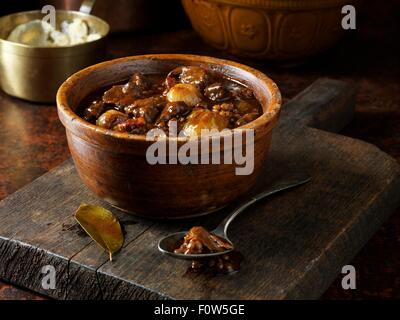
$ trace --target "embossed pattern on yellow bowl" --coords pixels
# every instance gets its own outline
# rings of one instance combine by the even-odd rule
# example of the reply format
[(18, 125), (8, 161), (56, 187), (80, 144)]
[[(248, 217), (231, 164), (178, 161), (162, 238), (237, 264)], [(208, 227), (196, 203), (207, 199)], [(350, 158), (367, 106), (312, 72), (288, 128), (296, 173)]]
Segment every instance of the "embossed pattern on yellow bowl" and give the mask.
[(186, 12), (194, 28), (205, 41), (217, 48), (225, 50), (234, 55), (251, 58), (259, 59), (289, 61), (287, 60), (300, 61), (333, 47), (340, 39), (344, 32), (341, 26), (341, 21), (343, 17), (341, 10), (344, 5), (357, 3), (357, 0), (181, 0)]

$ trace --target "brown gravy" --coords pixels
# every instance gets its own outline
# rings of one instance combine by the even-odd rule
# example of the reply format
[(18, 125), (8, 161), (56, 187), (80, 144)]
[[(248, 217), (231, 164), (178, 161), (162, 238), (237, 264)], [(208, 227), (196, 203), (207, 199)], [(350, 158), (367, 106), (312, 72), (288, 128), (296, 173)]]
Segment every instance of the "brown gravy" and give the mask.
[(199, 67), (191, 66), (177, 67), (167, 75), (147, 75), (136, 73), (127, 81), (100, 90), (92, 94), (83, 102), (83, 106), (77, 113), (87, 121), (107, 129), (134, 134), (145, 134), (150, 130), (155, 128), (162, 129), (167, 135), (173, 122), (177, 126), (177, 130), (187, 136), (200, 135), (202, 129), (217, 129), (218, 131), (240, 127), (254, 120), (262, 114), (261, 106), (251, 90), (237, 81)]

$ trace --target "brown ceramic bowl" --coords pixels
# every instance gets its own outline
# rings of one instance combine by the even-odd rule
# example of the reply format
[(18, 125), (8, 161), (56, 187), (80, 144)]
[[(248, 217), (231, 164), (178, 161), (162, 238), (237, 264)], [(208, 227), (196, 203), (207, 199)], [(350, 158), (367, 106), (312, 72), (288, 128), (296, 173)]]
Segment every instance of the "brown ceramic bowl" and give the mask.
[(334, 46), (342, 36), (344, 32), (341, 26), (342, 15), (341, 10), (343, 6), (348, 4), (353, 5), (360, 1), (354, 0), (182, 0), (186, 12), (194, 28), (204, 40), (213, 46), (238, 56), (263, 60), (301, 62), (310, 57)]
[[(263, 164), (270, 145), (272, 130), (277, 121), (281, 103), (281, 98), (279, 90), (275, 83), (264, 74), (252, 68), (232, 62), (209, 57), (186, 55), (160, 55), (151, 55), (127, 57), (98, 64), (83, 70), (70, 77), (60, 88), (57, 95), (58, 113), (61, 121), (65, 127), (69, 146), (76, 168), (83, 182), (97, 195), (114, 206), (133, 214), (151, 218), (179, 218), (200, 215), (215, 211), (249, 190), (254, 184)], [(84, 98), (94, 91), (109, 85), (128, 79), (134, 72), (166, 74), (178, 65), (196, 65), (219, 72), (239, 80), (252, 89), (263, 107), (264, 112), (262, 116), (243, 127), (255, 130), (254, 154), (254, 172), (250, 175), (235, 175), (235, 164), (186, 165), (150, 165), (146, 159), (146, 151), (153, 142), (147, 141), (145, 136), (122, 133), (104, 129), (84, 121), (75, 112)], [(177, 141), (178, 147), (187, 142), (187, 138), (167, 138)], [(223, 153), (222, 146), (219, 152)]]

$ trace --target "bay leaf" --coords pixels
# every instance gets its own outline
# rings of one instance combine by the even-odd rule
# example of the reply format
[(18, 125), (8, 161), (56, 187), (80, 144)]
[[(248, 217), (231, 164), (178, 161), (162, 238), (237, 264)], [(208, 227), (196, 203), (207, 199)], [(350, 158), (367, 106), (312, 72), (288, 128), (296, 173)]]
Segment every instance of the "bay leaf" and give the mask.
[(74, 215), (75, 218), (80, 225), (93, 240), (103, 248), (109, 252), (110, 261), (112, 261), (112, 255), (122, 247), (124, 239), (120, 224), (116, 217), (108, 210), (102, 207), (83, 203), (77, 210)]

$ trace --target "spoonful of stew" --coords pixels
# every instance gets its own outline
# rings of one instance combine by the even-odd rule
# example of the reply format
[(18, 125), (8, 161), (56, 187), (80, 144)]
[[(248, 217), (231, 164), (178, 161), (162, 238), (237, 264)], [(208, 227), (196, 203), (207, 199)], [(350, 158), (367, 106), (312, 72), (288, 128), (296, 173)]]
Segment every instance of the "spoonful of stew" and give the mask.
[(311, 177), (298, 177), (288, 181), (282, 182), (254, 196), (240, 205), (229, 215), (211, 232), (200, 226), (195, 226), (188, 231), (184, 231), (171, 234), (161, 239), (158, 244), (159, 251), (174, 258), (188, 260), (194, 260), (215, 258), (226, 254), (234, 250), (234, 245), (227, 235), (228, 228), (232, 221), (243, 211), (253, 204), (269, 196), (285, 190), (299, 186), (311, 180)]

